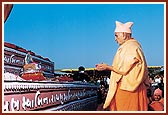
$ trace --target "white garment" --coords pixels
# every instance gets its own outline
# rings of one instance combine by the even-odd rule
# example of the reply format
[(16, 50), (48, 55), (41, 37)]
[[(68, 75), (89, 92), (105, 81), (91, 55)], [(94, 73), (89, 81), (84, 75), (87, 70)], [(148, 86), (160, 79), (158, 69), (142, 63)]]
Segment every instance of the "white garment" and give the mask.
[(110, 81), (110, 79), (108, 77), (106, 80), (108, 85), (109, 85)]
[(161, 83), (161, 79), (159, 78), (155, 78), (155, 82), (157, 83)]

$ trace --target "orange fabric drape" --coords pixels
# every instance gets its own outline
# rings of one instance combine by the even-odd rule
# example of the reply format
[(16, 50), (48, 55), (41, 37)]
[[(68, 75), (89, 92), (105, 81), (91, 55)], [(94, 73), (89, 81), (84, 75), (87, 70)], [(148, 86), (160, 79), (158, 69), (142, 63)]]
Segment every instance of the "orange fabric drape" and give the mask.
[(120, 83), (119, 83), (116, 93), (114, 97), (115, 98), (111, 104), (110, 105), (109, 110), (114, 111), (147, 111), (148, 109), (147, 98), (143, 98), (146, 97), (146, 90), (143, 90), (147, 88), (146, 87), (144, 84), (141, 84), (138, 88), (138, 89), (133, 92), (123, 90), (118, 87), (120, 87)]
[[(119, 47), (115, 56), (113, 62), (112, 66), (118, 70), (119, 71), (126, 72), (124, 71), (129, 70), (128, 74), (126, 75), (121, 75), (117, 73), (112, 71), (111, 73), (110, 80), (109, 90), (107, 95), (106, 100), (103, 107), (104, 109), (109, 107), (110, 106), (117, 104), (117, 105), (113, 107), (118, 107), (109, 110), (128, 110), (126, 111), (133, 110), (146, 110), (147, 102), (146, 85), (149, 86), (148, 72), (145, 58), (140, 45), (135, 39), (132, 39), (127, 41)], [(135, 101), (136, 102), (132, 103), (132, 98), (134, 102)], [(126, 107), (122, 106), (124, 105), (128, 106)], [(134, 106), (139, 106), (137, 107), (132, 107)], [(138, 61), (138, 62), (136, 61), (137, 59)], [(121, 109), (118, 108), (122, 107), (121, 108)], [(118, 85), (119, 82), (119, 87)], [(125, 101), (120, 101), (123, 100)], [(142, 106), (144, 107), (139, 107)]]

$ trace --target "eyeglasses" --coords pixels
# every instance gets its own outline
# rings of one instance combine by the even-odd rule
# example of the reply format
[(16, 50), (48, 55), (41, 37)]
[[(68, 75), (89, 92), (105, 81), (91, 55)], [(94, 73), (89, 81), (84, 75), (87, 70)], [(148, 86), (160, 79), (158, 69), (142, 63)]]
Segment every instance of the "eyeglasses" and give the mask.
[(115, 37), (117, 37), (119, 36), (115, 34)]

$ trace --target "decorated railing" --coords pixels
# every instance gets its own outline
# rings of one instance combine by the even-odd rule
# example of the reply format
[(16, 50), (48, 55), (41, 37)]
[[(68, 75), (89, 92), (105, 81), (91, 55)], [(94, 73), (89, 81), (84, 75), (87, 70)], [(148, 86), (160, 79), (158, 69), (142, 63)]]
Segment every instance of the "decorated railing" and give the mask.
[[(19, 75), (22, 70), (25, 63), (24, 60), (26, 55), (28, 51), (27, 50), (13, 44), (5, 42), (4, 45), (4, 70), (5, 74), (7, 72), (12, 73), (16, 75)], [(45, 77), (54, 77), (54, 62), (50, 61), (48, 58), (44, 58), (30, 51), (30, 53), (32, 56), (33, 60), (41, 66), (41, 68), (43, 68), (44, 73)]]
[(4, 105), (3, 110), (6, 111), (92, 111), (96, 110), (97, 106), (97, 86), (86, 83), (59, 83), (43, 81), (38, 82), (24, 81), (5, 81), (3, 85), (4, 91)]

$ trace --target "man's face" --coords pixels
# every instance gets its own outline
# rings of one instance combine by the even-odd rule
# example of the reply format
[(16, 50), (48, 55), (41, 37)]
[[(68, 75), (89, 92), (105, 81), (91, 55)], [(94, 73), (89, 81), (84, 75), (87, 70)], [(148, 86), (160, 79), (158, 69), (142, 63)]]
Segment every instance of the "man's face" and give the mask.
[(122, 32), (116, 32), (115, 35), (115, 41), (120, 45), (121, 45), (125, 42), (124, 37)]
[(158, 94), (154, 94), (154, 99), (155, 101), (159, 101), (161, 98), (162, 97)]

